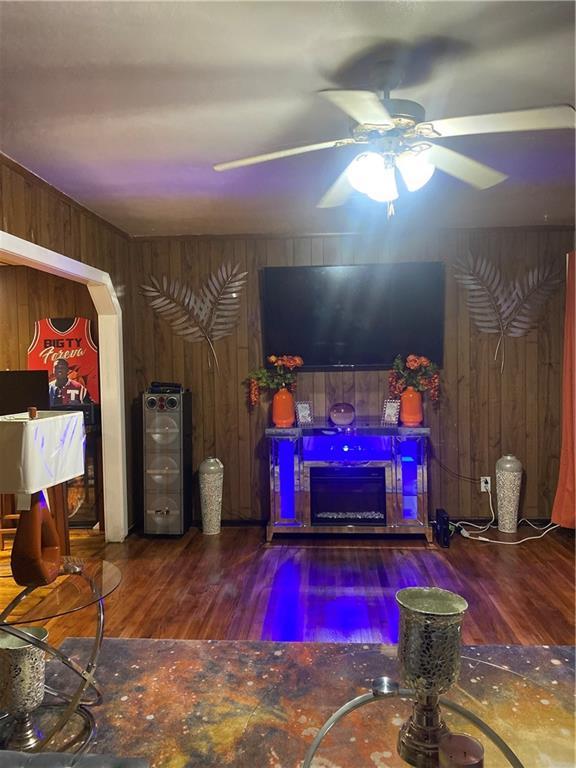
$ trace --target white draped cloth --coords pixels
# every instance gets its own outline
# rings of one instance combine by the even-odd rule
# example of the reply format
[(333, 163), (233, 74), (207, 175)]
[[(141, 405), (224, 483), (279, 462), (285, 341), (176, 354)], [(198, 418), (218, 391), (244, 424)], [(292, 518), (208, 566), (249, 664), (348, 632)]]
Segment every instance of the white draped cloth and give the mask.
[(82, 411), (59, 412), (49, 411), (39, 411), (36, 419), (30, 419), (27, 413), (0, 416), (0, 493), (14, 493), (31, 494), (66, 481), (84, 474), (84, 420)]

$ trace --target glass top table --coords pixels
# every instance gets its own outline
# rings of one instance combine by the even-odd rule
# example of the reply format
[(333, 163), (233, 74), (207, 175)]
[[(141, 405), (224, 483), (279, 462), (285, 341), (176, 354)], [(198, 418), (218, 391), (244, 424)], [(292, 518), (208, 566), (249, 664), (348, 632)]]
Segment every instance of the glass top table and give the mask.
[[(104, 630), (104, 598), (120, 585), (122, 571), (113, 563), (103, 560), (62, 557), (61, 574), (49, 585), (24, 587), (0, 613), (0, 633), (11, 636), (14, 641), (32, 646), (64, 664), (75, 675), (76, 689), (64, 691), (46, 686), (44, 691), (55, 700), (53, 704), (45, 699), (43, 703), (27, 712), (25, 722), (16, 708), (0, 716), (0, 749), (19, 748), (78, 752), (87, 748), (95, 733), (95, 721), (89, 707), (102, 701), (102, 693), (94, 677), (98, 662)], [(30, 626), (24, 626), (64, 616), (91, 606), (96, 605), (96, 627), (87, 659), (82, 664), (34, 633)]]
[(63, 566), (66, 571), (50, 584), (21, 592), (17, 604), (14, 600), (0, 612), (0, 625), (7, 624), (14, 626), (48, 620), (76, 612), (96, 603), (114, 591), (121, 582), (121, 571), (114, 563), (104, 560), (62, 557)]

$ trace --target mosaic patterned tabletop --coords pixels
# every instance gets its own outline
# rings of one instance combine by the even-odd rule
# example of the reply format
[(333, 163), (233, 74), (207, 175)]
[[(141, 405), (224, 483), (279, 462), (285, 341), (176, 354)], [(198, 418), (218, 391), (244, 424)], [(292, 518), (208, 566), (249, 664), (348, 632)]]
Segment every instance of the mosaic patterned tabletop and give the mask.
[[(385, 675), (397, 679), (396, 647), (382, 645), (125, 639), (104, 640), (97, 676), (105, 692), (105, 703), (93, 709), (99, 729), (91, 753), (146, 757), (153, 768), (298, 768), (315, 734), (328, 716), (349, 699), (367, 691), (373, 678)], [(574, 649), (566, 647), (470, 646), (464, 647), (460, 679), (448, 696), (475, 712), (509, 743), (527, 768), (573, 768), (576, 763), (574, 748)], [(328, 734), (313, 763), (314, 768), (394, 768), (406, 765), (395, 753), (398, 728), (410, 713), (410, 701), (398, 699), (376, 701), (348, 715)], [(480, 738), (486, 749), (485, 766), (494, 768), (509, 764), (470, 723), (445, 711), (446, 721), (452, 730), (463, 731)], [(86, 657), (91, 641), (83, 639), (68, 639), (62, 649), (80, 660)], [(68, 671), (56, 662), (48, 663), (48, 682), (62, 687)]]

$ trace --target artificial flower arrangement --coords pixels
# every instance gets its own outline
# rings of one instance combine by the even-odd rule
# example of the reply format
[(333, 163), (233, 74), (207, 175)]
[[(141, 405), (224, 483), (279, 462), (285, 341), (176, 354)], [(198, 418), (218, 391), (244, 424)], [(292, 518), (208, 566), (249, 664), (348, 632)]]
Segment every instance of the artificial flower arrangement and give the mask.
[(248, 385), (249, 389), (248, 393), (250, 406), (253, 407), (260, 402), (261, 392), (267, 390), (278, 390), (284, 387), (293, 392), (295, 388), (296, 376), (295, 369), (303, 365), (303, 359), (298, 356), (285, 355), (279, 356), (271, 355), (266, 359), (273, 367), (262, 367), (255, 370), (250, 373), (245, 381)]
[(405, 360), (400, 354), (395, 358), (389, 380), (389, 390), (391, 395), (398, 397), (405, 391), (407, 387), (412, 387), (418, 392), (428, 391), (431, 400), (436, 402), (439, 398), (439, 387), (440, 379), (437, 365), (431, 362), (427, 357), (412, 354), (407, 356)]

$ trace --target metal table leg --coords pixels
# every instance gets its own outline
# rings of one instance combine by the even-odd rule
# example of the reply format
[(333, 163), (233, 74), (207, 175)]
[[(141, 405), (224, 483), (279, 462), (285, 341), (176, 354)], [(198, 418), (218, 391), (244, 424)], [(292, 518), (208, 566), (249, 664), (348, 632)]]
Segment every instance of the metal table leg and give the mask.
[[(61, 731), (75, 713), (81, 716), (90, 730), (78, 750), (85, 750), (95, 734), (95, 723), (92, 715), (85, 707), (99, 704), (102, 700), (102, 694), (94, 678), (104, 633), (104, 608), (103, 599), (93, 579), (80, 571), (76, 574), (86, 580), (92, 592), (97, 598), (97, 623), (94, 641), (88, 662), (83, 668), (57, 648), (29, 634), (19, 627), (5, 623), (5, 619), (23, 599), (33, 591), (34, 587), (27, 587), (13, 599), (0, 615), (0, 629), (43, 650), (51, 656), (59, 660), (80, 678), (78, 687), (70, 697), (46, 686), (47, 693), (62, 698), (65, 702), (64, 709), (54, 725), (48, 730), (40, 741), (32, 748), (32, 752), (40, 751)], [(93, 689), (95, 696), (88, 700), (82, 698), (88, 688)], [(69, 747), (74, 745), (78, 739), (74, 739), (64, 745)], [(40, 709), (51, 705), (41, 705)]]

